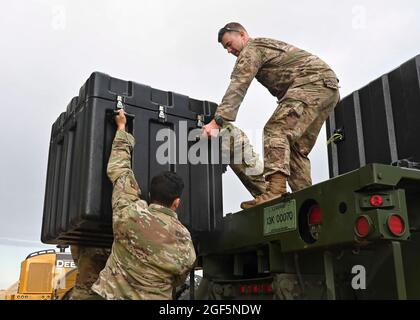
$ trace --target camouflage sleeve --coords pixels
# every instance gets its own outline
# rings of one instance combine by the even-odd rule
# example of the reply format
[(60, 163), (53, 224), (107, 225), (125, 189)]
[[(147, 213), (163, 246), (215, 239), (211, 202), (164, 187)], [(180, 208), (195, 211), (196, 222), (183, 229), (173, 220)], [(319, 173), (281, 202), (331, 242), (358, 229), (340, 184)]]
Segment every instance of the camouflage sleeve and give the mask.
[(194, 267), (196, 263), (196, 255), (194, 246), (191, 239), (191, 241), (188, 247), (188, 252), (189, 253), (184, 256), (186, 258), (186, 262), (184, 266), (180, 271), (180, 273), (174, 276), (174, 285), (175, 287), (183, 284), (191, 271)]
[(113, 208), (126, 206), (124, 204), (130, 204), (139, 200), (140, 189), (131, 168), (131, 152), (134, 146), (135, 141), (132, 135), (124, 131), (116, 131), (116, 134), (113, 143), (107, 169), (107, 173), (109, 178), (113, 184), (112, 204)]
[(257, 47), (247, 47), (241, 54), (237, 61), (231, 76), (231, 82), (221, 102), (216, 111), (215, 116), (219, 116), (228, 121), (235, 121), (239, 108), (252, 81), (258, 72), (263, 63), (262, 55)]

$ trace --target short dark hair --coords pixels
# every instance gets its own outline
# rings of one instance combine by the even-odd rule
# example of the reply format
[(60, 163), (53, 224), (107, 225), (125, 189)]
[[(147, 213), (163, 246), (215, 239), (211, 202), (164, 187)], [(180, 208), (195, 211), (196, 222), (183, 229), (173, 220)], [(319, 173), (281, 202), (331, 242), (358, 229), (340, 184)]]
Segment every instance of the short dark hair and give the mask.
[(182, 179), (177, 173), (166, 171), (168, 172), (163, 172), (158, 175), (154, 176), (151, 181), (150, 190), (150, 197), (151, 203), (154, 203), (162, 205), (166, 207), (170, 207), (175, 199), (180, 197), (184, 188), (184, 184)]
[(222, 41), (223, 35), (228, 32), (240, 32), (242, 31), (247, 32), (245, 28), (239, 23), (235, 22), (231, 22), (227, 24), (224, 27), (219, 30), (218, 35), (218, 42), (221, 43)]

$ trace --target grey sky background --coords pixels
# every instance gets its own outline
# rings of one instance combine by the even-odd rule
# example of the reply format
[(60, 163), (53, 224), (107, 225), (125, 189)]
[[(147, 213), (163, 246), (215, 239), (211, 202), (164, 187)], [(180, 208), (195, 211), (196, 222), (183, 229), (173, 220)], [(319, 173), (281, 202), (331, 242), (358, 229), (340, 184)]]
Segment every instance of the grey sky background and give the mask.
[[(3, 108), (0, 195), (0, 289), (7, 287), (18, 279), (20, 261), (33, 251), (52, 247), (42, 245), (39, 240), (41, 226), (50, 130), (52, 124), (93, 71), (100, 71), (122, 79), (135, 81), (161, 89), (185, 94), (193, 98), (220, 102), (228, 84), (235, 58), (227, 54), (217, 42), (217, 30), (227, 22), (236, 21), (243, 23), (252, 37), (264, 36), (286, 41), (321, 57), (335, 70), (340, 80), (342, 97), (357, 89), (420, 53), (420, 2), (407, 0), (334, 1), (330, 0), (308, 1), (221, 1), (159, 0), (147, 1), (16, 0), (2, 3), (0, 15), (0, 33), (2, 44), (0, 55), (0, 86)], [(275, 108), (276, 100), (256, 81), (251, 86), (239, 112), (237, 124), (247, 132), (260, 154), (262, 150), (262, 128)], [(224, 176), (224, 200), (225, 212), (239, 211), (239, 202), (251, 198), (231, 171)], [(314, 183), (326, 180), (328, 175), (325, 129), (323, 129), (316, 145), (310, 156)]]

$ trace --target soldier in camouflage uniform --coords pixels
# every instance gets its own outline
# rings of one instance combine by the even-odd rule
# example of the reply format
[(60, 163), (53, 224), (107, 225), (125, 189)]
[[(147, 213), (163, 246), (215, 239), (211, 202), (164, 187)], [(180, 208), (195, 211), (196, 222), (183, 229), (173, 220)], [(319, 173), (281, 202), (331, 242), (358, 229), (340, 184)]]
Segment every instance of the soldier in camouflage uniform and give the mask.
[(248, 208), (271, 200), (280, 196), (286, 192), (286, 180), (294, 192), (311, 185), (309, 153), (313, 147), (322, 125), (339, 101), (338, 80), (335, 74), (328, 65), (319, 58), (305, 51), (284, 42), (265, 38), (250, 38), (243, 26), (237, 23), (229, 23), (219, 31), (218, 40), (228, 52), (236, 56), (237, 60), (231, 76), (231, 82), (216, 112), (213, 120), (203, 128), (204, 135), (213, 136), (216, 129), (223, 128), (236, 118), (241, 103), (254, 76), (270, 93), (278, 99), (278, 106), (264, 128), (264, 176), (267, 183), (265, 192), (253, 200), (241, 203), (241, 208)]
[(180, 197), (184, 186), (182, 180), (177, 174), (170, 172), (163, 173), (153, 178), (151, 183), (150, 192), (151, 203), (149, 207), (139, 196), (140, 190), (131, 167), (131, 152), (134, 146), (134, 137), (125, 131), (126, 119), (124, 113), (121, 109), (115, 119), (117, 128), (107, 169), (108, 176), (113, 184), (112, 204), (113, 212), (113, 226), (114, 240), (111, 254), (97, 281), (91, 289), (106, 299), (171, 299), (173, 288), (184, 282), (195, 262), (196, 256), (190, 233), (180, 222), (175, 211), (180, 203)]
[(75, 284), (71, 292), (70, 300), (84, 300), (95, 299), (97, 298), (97, 294), (93, 292), (91, 288), (99, 276), (100, 271), (104, 268), (111, 251), (109, 248), (98, 248), (72, 245), (70, 248), (73, 260), (77, 266), (77, 270), (78, 272)]

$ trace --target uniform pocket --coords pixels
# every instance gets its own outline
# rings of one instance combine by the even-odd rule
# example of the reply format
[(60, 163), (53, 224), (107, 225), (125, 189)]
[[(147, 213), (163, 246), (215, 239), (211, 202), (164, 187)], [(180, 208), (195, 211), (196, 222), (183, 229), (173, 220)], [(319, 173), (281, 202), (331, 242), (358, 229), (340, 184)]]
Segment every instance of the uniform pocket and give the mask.
[(286, 100), (293, 100), (302, 102), (307, 105), (310, 105), (313, 101), (313, 97), (311, 93), (306, 90), (303, 90), (303, 88), (290, 88), (286, 93), (278, 102), (280, 105), (288, 101)]
[(273, 134), (273, 135), (277, 135), (280, 131), (284, 131), (285, 129), (290, 130), (290, 128), (294, 128), (300, 120), (304, 113), (307, 106), (304, 102), (294, 99), (285, 99), (280, 103), (275, 111), (266, 124), (263, 132), (269, 132)]
[(298, 78), (294, 80), (291, 86), (291, 88), (295, 88), (304, 86), (310, 84), (311, 84), (320, 80), (323, 79), (323, 75), (319, 74), (314, 74), (316, 75), (313, 75), (301, 78)]

